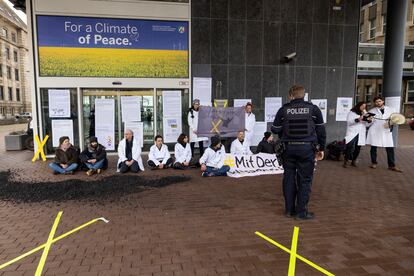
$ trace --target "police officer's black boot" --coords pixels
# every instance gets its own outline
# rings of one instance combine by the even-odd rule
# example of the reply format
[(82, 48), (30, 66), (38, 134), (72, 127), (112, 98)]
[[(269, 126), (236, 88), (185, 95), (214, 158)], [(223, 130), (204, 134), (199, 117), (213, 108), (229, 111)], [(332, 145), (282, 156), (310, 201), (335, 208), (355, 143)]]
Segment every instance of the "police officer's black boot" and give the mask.
[(344, 159), (343, 167), (346, 168), (349, 166), (349, 161), (346, 159)]

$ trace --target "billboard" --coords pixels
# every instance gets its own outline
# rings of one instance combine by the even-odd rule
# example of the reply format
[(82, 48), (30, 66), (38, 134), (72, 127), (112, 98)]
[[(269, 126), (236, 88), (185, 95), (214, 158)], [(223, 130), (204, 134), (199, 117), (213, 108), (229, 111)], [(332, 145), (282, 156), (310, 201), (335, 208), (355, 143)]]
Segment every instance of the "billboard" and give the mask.
[(185, 21), (169, 21), (83, 17), (37, 15), (37, 34), (39, 65), (39, 76), (44, 77), (113, 77), (136, 78), (187, 78), (189, 74), (189, 24)]

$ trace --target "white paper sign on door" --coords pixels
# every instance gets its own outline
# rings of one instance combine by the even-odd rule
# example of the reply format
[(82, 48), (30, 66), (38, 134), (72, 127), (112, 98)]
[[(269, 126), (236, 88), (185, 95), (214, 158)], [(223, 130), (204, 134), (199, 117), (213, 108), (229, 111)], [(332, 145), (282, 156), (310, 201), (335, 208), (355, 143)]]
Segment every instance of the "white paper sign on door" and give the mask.
[(140, 97), (138, 96), (121, 96), (121, 102), (122, 118), (122, 122), (139, 121), (141, 121), (141, 104)]
[(250, 102), (251, 104), (251, 99), (234, 99), (234, 105), (232, 106), (237, 107), (243, 107), (248, 103)]
[(178, 137), (182, 132), (182, 128), (181, 117), (173, 117), (165, 118), (164, 116), (163, 123), (163, 132), (164, 142), (167, 143), (173, 143), (177, 142)]
[(385, 104), (390, 107), (394, 110), (394, 112), (400, 113), (400, 109), (401, 97), (397, 96), (395, 97), (386, 97), (385, 100)]
[(276, 115), (278, 111), (282, 106), (282, 98), (280, 97), (265, 97), (265, 122), (273, 122)]
[(143, 146), (143, 138), (144, 140), (143, 131), (143, 122), (125, 122), (124, 129), (129, 129), (133, 131), (133, 133), (135, 140), (139, 142), (141, 149)]
[(347, 120), (347, 116), (352, 107), (353, 98), (351, 97), (339, 97), (337, 98), (336, 117), (336, 121), (345, 121)]
[(52, 118), (70, 118), (70, 90), (54, 90), (50, 89), (49, 91), (48, 89), (49, 111), (49, 117)]
[(311, 101), (314, 105), (318, 106), (318, 107), (321, 111), (323, 118), (325, 124), (327, 121), (327, 99), (312, 99)]
[(199, 99), (200, 101), (200, 105), (207, 106), (211, 106), (212, 100), (212, 96), (211, 98), (212, 92), (212, 78), (204, 78), (194, 77), (193, 80), (193, 100), (195, 99)]
[(98, 139), (99, 143), (106, 147), (107, 150), (115, 150), (115, 103), (114, 99), (95, 99), (95, 134)]
[(162, 91), (163, 103), (163, 117), (180, 117), (182, 116), (181, 111), (182, 113), (181, 96), (181, 91), (177, 90), (179, 91)]
[(74, 144), (73, 131), (73, 121), (71, 120), (53, 120), (51, 121), (52, 125), (52, 126), (53, 147), (58, 147), (59, 145), (59, 141), (60, 137), (64, 136), (68, 136), (70, 140), (70, 143)]

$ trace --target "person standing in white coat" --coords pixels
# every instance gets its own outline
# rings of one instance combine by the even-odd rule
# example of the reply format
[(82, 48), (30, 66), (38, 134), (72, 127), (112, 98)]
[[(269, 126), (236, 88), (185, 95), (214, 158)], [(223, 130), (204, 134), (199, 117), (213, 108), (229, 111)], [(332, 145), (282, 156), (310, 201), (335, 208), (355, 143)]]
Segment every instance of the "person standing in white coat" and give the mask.
[(117, 171), (123, 173), (130, 171), (134, 172), (145, 171), (141, 156), (141, 148), (139, 142), (134, 138), (132, 130), (126, 129), (124, 133), (124, 139), (121, 140), (118, 145), (118, 155), (119, 157), (117, 165)]
[(366, 102), (358, 102), (350, 111), (347, 116), (347, 126), (345, 140), (346, 144), (346, 148), (344, 162), (343, 167), (347, 168), (350, 161), (352, 166), (356, 167), (356, 160), (359, 155), (361, 147), (365, 145), (366, 137), (366, 130), (367, 124), (371, 118), (363, 115), (367, 113), (366, 110)]
[(385, 147), (387, 155), (388, 169), (398, 172), (402, 172), (402, 170), (395, 166), (395, 161), (394, 144), (392, 134), (392, 129), (385, 126), (388, 125), (387, 120), (390, 118), (391, 114), (396, 112), (391, 107), (385, 106), (384, 101), (382, 97), (375, 97), (373, 100), (375, 107), (368, 111), (375, 114), (373, 122), (369, 128), (366, 143), (367, 144), (371, 145), (370, 153), (371, 157), (371, 168), (375, 169), (377, 166), (377, 147)]
[(251, 145), (252, 140), (253, 136), (254, 127), (256, 122), (255, 116), (252, 112), (252, 104), (249, 102), (248, 102), (245, 107), (245, 140)]
[(193, 156), (194, 156), (194, 152), (195, 144), (197, 141), (199, 146), (200, 157), (203, 155), (204, 151), (203, 141), (205, 141), (209, 139), (206, 137), (198, 137), (198, 115), (200, 104), (200, 100), (198, 99), (194, 99), (193, 102), (192, 106), (189, 110), (188, 114), (189, 136), (190, 144), (192, 155)]
[(239, 131), (238, 134), (237, 138), (231, 143), (231, 147), (230, 151), (232, 154), (236, 154), (247, 155), (252, 154), (251, 150), (250, 149), (250, 144), (245, 140), (245, 136), (244, 131)]

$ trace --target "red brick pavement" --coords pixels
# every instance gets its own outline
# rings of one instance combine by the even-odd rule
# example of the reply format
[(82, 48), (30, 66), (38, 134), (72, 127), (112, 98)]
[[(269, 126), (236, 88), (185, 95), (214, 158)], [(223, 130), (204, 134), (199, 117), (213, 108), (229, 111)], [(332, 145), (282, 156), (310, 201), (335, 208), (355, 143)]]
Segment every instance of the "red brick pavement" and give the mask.
[[(16, 204), (9, 202), (0, 202), (0, 264), (36, 246), (45, 242), (56, 214), (60, 210), (64, 211), (57, 233), (61, 234), (93, 218), (103, 216), (111, 220), (109, 224), (97, 223), (53, 245), (50, 251), (45, 267), (45, 275), (287, 275), (289, 255), (274, 247), (253, 234), (258, 231), (289, 247), (294, 226), (300, 226), (298, 253), (337, 275), (414, 275), (414, 172), (413, 167), (414, 147), (410, 146), (414, 132), (402, 131), (404, 143), (397, 151), (397, 161), (405, 173), (396, 173), (386, 170), (386, 159), (383, 151), (379, 152), (379, 168), (375, 170), (369, 169), (368, 147), (362, 150), (359, 168), (342, 169), (340, 162), (324, 161), (319, 163), (316, 171), (310, 207), (317, 214), (313, 221), (299, 222), (283, 217), (283, 197), (281, 191), (281, 176), (264, 176), (238, 179), (222, 178), (201, 178), (199, 172), (194, 170), (184, 172), (193, 177), (190, 181), (127, 196), (118, 201), (99, 204), (92, 202), (77, 202)], [(0, 170), (16, 166), (20, 175), (29, 179), (58, 181), (70, 177), (87, 178), (82, 172), (72, 176), (52, 176), (43, 162), (30, 163), (31, 152), (1, 153)], [(33, 275), (40, 258), (40, 252), (0, 271), (0, 275)], [(296, 270), (296, 275), (322, 275), (298, 260)], [(141, 175), (147, 176), (183, 173), (170, 170), (161, 172), (147, 171)], [(102, 177), (114, 173), (107, 170)], [(113, 169), (115, 160), (111, 157), (111, 165)]]

